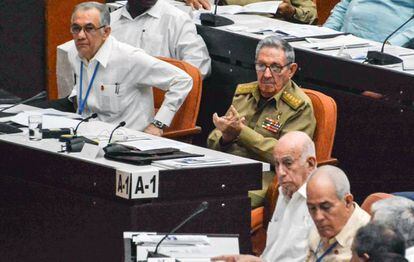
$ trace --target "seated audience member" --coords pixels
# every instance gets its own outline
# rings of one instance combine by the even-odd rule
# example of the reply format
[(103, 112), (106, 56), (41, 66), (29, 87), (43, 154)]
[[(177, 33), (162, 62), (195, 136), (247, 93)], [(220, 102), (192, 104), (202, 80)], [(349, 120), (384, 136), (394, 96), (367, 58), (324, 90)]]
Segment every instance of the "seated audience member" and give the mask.
[[(156, 135), (162, 135), (164, 126), (169, 124), (190, 90), (192, 85), (192, 79), (186, 73), (174, 66), (146, 54), (139, 49), (120, 42), (111, 36), (110, 17), (108, 9), (105, 5), (95, 2), (85, 2), (76, 6), (72, 14), (71, 23), (71, 31), (77, 51), (69, 53), (69, 59), (72, 69), (75, 73), (76, 84), (69, 98), (80, 114), (86, 116), (96, 112), (100, 121), (117, 124), (121, 121), (126, 121), (126, 126), (137, 130), (141, 130)], [(154, 118), (154, 110), (152, 90), (152, 86), (167, 90), (164, 102)]]
[(333, 166), (322, 166), (315, 171), (310, 177), (307, 184), (307, 201), (308, 209), (316, 227), (311, 230), (309, 240), (309, 249), (306, 261), (322, 261), (326, 262), (335, 261), (343, 261), (349, 262), (352, 256), (351, 246), (357, 230), (369, 222), (370, 216), (353, 201), (353, 197), (350, 191), (350, 185), (347, 177), (341, 169)]
[[(414, 5), (414, 0), (384, 0), (380, 1), (374, 0), (341, 0), (334, 8), (330, 16), (324, 25), (326, 27), (352, 34), (359, 37), (376, 41), (383, 42), (389, 35), (406, 21), (413, 15)], [(401, 29), (388, 40), (389, 44), (408, 47), (410, 41), (414, 36), (414, 21), (411, 21)]]
[(173, 58), (185, 61), (191, 64), (199, 69), (203, 77), (207, 76), (210, 72), (211, 62), (208, 51), (203, 39), (197, 33), (196, 28), (194, 23), (187, 14), (163, 0), (128, 0), (127, 5), (111, 13), (111, 22), (112, 34), (117, 40), (143, 49), (149, 54), (153, 56), (161, 56)]
[(220, 260), (229, 261), (244, 261), (289, 262), (302, 262), (306, 258), (308, 243), (308, 236), (312, 223), (306, 204), (306, 182), (309, 176), (316, 168), (316, 162), (315, 147), (313, 142), (306, 133), (298, 131), (292, 131), (281, 137), (273, 152), (275, 164), (275, 169), (278, 176), (280, 186), (279, 189), (280, 194), (271, 220), (268, 225), (266, 247), (261, 258), (248, 255), (233, 255), (217, 257), (212, 261)]
[(406, 257), (410, 262), (414, 262), (414, 201), (408, 199), (403, 197), (395, 196), (390, 198), (377, 201), (373, 204), (372, 209), (373, 216), (372, 220), (376, 223), (383, 224), (400, 232), (403, 236), (405, 240), (406, 252)]
[(352, 257), (351, 262), (366, 262), (370, 261), (377, 262), (383, 258), (393, 257), (393, 259), (398, 257), (399, 261), (404, 261), (405, 249), (405, 245), (403, 236), (399, 232), (380, 224), (370, 223), (365, 226), (360, 228), (357, 232), (354, 239), (352, 247)]
[[(207, 142), (209, 148), (244, 157), (255, 159), (273, 164), (272, 150), (277, 144), (280, 137), (290, 131), (302, 131), (307, 133), (312, 139), (316, 123), (310, 98), (291, 80), (298, 66), (294, 61), (294, 50), (285, 40), (272, 36), (260, 41), (256, 49), (256, 59), (255, 63), (257, 75), (257, 82), (238, 85), (231, 106), (225, 116), (220, 117), (215, 113), (212, 118), (216, 129), (210, 133)], [(261, 204), (268, 185), (272, 180), (273, 174), (264, 174), (264, 190), (250, 195), (252, 199), (252, 205), (257, 206)]]
[[(303, 23), (308, 24), (316, 24), (317, 20), (317, 11), (315, 3), (311, 0), (282, 0), (278, 8), (276, 15), (288, 21)], [(211, 5), (209, 0), (185, 0), (186, 3), (196, 9), (203, 8), (211, 10)], [(258, 2), (267, 1), (265, 0), (223, 0), (224, 4), (229, 5), (242, 5), (242, 6), (253, 3)]]

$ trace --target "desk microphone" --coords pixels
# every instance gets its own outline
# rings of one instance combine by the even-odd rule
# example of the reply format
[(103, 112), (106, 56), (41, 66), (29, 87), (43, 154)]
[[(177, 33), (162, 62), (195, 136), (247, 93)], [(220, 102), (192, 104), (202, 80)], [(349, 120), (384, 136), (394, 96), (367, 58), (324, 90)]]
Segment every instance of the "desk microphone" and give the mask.
[(202, 13), (200, 16), (200, 20), (202, 25), (214, 27), (229, 25), (234, 24), (234, 21), (225, 17), (217, 15), (217, 8), (219, 0), (216, 0), (214, 1), (215, 7), (214, 13)]
[(126, 125), (126, 123), (127, 122), (123, 121), (119, 123), (118, 126), (115, 127), (111, 133), (110, 136), (108, 143), (108, 145), (111, 143), (112, 137), (115, 131), (116, 130), (121, 127), (122, 127)]
[(2, 112), (9, 109), (21, 104), (30, 102), (41, 99), (45, 98), (47, 94), (46, 91), (41, 91), (41, 92), (32, 97), (19, 102), (7, 107), (2, 108), (1, 107), (0, 112)]
[(97, 113), (93, 113), (92, 115), (84, 119), (83, 119), (78, 123), (73, 132), (73, 135), (76, 136), (77, 134), (78, 127), (79, 127), (81, 123), (89, 121), (91, 119), (93, 119), (97, 117), (98, 115)]
[(161, 243), (170, 235), (174, 233), (179, 229), (185, 224), (199, 214), (205, 211), (208, 207), (208, 203), (207, 201), (203, 201), (197, 208), (193, 213), (177, 226), (162, 238), (158, 243), (155, 248), (154, 252), (148, 252), (148, 257), (166, 257), (165, 255), (159, 254), (158, 253), (158, 249)]
[(386, 43), (391, 36), (392, 36), (404, 26), (413, 19), (414, 19), (414, 15), (413, 15), (405, 22), (389, 35), (383, 42), (382, 46), (381, 51), (368, 51), (366, 60), (369, 64), (378, 65), (387, 65), (401, 63), (404, 61), (402, 59), (396, 56), (394, 56), (390, 54), (384, 53), (384, 48)]

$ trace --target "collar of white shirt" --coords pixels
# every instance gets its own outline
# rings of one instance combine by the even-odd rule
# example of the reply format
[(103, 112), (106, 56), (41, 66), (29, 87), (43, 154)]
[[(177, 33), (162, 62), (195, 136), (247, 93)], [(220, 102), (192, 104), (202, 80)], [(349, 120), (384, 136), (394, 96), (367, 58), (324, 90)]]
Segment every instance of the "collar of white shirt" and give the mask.
[[(164, 1), (162, 0), (158, 0), (153, 7), (152, 7), (140, 15), (135, 18), (136, 19), (147, 14), (156, 18), (160, 18), (162, 13), (162, 5), (161, 1)], [(112, 17), (114, 22), (115, 21), (122, 19), (120, 18), (125, 18), (129, 20), (134, 20), (128, 11), (126, 7), (127, 6), (125, 6), (121, 8), (121, 10)]]
[[(106, 67), (110, 56), (113, 43), (114, 39), (111, 35), (109, 35), (93, 58), (89, 61), (89, 63), (93, 62), (95, 60), (99, 62), (101, 66), (105, 68)], [(89, 64), (88, 63), (85, 59), (83, 59), (78, 56), (77, 57), (80, 63), (81, 59), (85, 64)]]

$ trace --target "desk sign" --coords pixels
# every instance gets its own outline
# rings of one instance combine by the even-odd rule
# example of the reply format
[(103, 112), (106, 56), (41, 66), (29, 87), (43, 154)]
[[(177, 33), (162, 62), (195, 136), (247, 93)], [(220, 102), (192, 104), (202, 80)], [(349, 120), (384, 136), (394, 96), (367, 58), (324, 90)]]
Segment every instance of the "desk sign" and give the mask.
[(115, 191), (117, 196), (127, 199), (135, 199), (154, 198), (158, 198), (159, 178), (159, 171), (147, 171), (136, 173), (127, 172), (127, 171), (116, 170), (116, 186)]

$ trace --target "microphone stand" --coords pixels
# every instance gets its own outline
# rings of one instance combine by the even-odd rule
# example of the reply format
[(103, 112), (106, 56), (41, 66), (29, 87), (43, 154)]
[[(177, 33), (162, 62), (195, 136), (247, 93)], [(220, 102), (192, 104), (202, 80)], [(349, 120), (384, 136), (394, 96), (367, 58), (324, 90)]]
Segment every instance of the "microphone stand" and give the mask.
[(179, 229), (185, 224), (199, 214), (205, 211), (208, 207), (208, 202), (204, 200), (196, 210), (195, 212), (194, 212), (182, 222), (167, 234), (159, 241), (155, 248), (154, 252), (148, 252), (148, 257), (154, 257), (152, 258), (161, 257), (168, 257), (166, 256), (158, 253), (158, 249), (161, 243), (170, 235), (174, 233)]
[(41, 99), (45, 98), (47, 94), (46, 91), (43, 91), (39, 93), (32, 97), (27, 99), (14, 104), (7, 107), (1, 108), (0, 111), (1, 112), (5, 111), (18, 105), (25, 103), (30, 102)]
[(392, 36), (404, 26), (413, 19), (414, 19), (414, 15), (411, 17), (394, 31), (384, 40), (382, 46), (381, 51), (368, 51), (366, 60), (368, 64), (379, 65), (388, 65), (402, 63), (403, 61), (402, 59), (396, 56), (390, 54), (384, 53), (384, 48), (386, 43), (389, 39)]
[(200, 16), (200, 20), (202, 25), (214, 27), (229, 25), (234, 24), (234, 21), (225, 17), (217, 15), (217, 8), (219, 0), (216, 0), (214, 1), (215, 7), (214, 13), (202, 13)]

